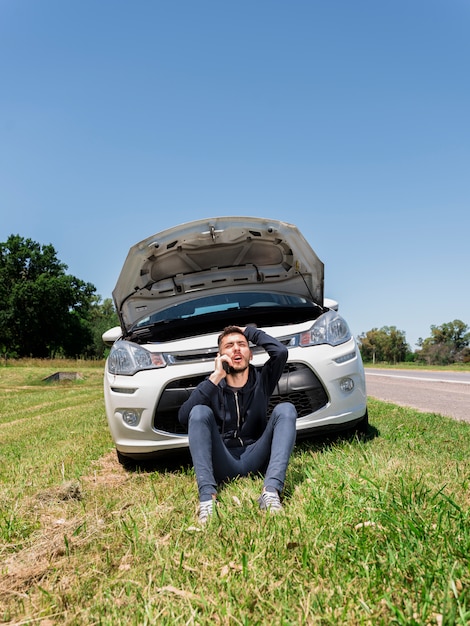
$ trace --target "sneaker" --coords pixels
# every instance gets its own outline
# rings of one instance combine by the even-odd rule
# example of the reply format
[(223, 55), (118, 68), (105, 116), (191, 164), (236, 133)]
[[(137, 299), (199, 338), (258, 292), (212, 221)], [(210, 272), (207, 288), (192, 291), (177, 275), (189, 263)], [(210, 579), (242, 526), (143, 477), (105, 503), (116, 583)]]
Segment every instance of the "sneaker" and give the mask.
[(268, 491), (264, 488), (262, 493), (258, 500), (259, 505), (261, 510), (266, 510), (273, 514), (281, 512), (283, 508), (280, 499), (279, 495), (277, 491)]
[(204, 525), (212, 515), (213, 513), (214, 506), (216, 506), (217, 502), (213, 497), (209, 500), (199, 502), (199, 522)]

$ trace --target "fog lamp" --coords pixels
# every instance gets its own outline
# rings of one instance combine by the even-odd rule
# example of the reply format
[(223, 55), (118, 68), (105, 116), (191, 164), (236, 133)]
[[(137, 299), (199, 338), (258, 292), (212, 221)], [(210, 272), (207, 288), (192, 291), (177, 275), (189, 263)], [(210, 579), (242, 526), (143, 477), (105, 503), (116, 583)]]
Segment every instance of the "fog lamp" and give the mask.
[(140, 420), (141, 412), (137, 410), (133, 409), (129, 409), (122, 411), (122, 419), (125, 424), (129, 426), (137, 426)]
[(352, 378), (348, 377), (347, 377), (340, 380), (340, 387), (343, 392), (349, 392), (353, 390), (354, 386), (354, 382)]

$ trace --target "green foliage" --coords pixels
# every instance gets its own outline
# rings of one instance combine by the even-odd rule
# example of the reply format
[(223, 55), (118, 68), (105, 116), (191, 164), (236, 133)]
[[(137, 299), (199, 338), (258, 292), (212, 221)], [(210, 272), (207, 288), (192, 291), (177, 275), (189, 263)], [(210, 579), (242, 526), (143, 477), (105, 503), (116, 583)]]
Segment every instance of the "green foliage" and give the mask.
[(362, 357), (365, 362), (384, 362), (396, 363), (405, 361), (406, 357), (409, 352), (409, 349), (404, 332), (399, 330), (393, 326), (390, 327), (386, 326), (379, 329), (375, 328), (359, 336), (359, 345)]
[(52, 357), (56, 356), (75, 357), (81, 355), (101, 358), (104, 346), (97, 344), (95, 323), (112, 318), (109, 303), (99, 305), (94, 286), (66, 273), (67, 266), (60, 262), (52, 245), (43, 246), (29, 239), (24, 239), (17, 235), (11, 235), (6, 242), (0, 244), (0, 349), (5, 357)]
[(421, 338), (417, 341), (420, 349), (413, 353), (406, 342), (405, 332), (397, 330), (394, 326), (386, 326), (379, 329), (375, 328), (359, 336), (358, 340), (362, 358), (365, 363), (388, 363), (393, 364), (409, 362), (424, 363), (428, 365), (448, 365), (456, 363), (470, 363), (470, 328), (460, 320), (455, 320), (438, 326), (431, 326), (431, 336), (425, 340)]
[(93, 337), (92, 355), (97, 359), (105, 358), (106, 352), (110, 350), (105, 345), (102, 339), (103, 333), (111, 328), (119, 325), (119, 319), (114, 307), (113, 301), (109, 298), (100, 303), (98, 297), (93, 303), (91, 310), (91, 322)]
[(421, 349), (417, 352), (416, 359), (427, 364), (446, 365), (458, 362), (470, 362), (470, 348), (469, 350), (470, 337), (469, 326), (460, 320), (455, 320), (452, 322), (445, 323), (440, 326), (431, 326), (431, 336), (424, 340), (419, 341)]

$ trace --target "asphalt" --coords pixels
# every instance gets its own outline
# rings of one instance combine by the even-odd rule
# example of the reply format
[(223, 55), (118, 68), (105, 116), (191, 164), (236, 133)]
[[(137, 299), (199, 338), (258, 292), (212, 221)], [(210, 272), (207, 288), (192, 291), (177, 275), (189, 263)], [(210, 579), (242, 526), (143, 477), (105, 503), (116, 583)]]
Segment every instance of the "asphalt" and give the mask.
[(444, 372), (408, 370), (387, 370), (366, 368), (366, 383), (368, 396), (403, 406), (408, 406), (424, 412), (439, 414), (463, 421), (470, 422), (470, 373), (464, 372)]

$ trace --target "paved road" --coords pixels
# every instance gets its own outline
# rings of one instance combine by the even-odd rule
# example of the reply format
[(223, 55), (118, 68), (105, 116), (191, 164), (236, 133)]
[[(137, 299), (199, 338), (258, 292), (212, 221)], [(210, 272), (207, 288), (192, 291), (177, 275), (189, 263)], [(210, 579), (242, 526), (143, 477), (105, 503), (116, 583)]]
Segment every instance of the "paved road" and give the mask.
[(381, 369), (366, 368), (366, 376), (367, 392), (369, 396), (399, 405), (412, 407), (424, 412), (435, 413), (470, 422), (470, 373), (464, 372), (447, 372), (407, 370)]

